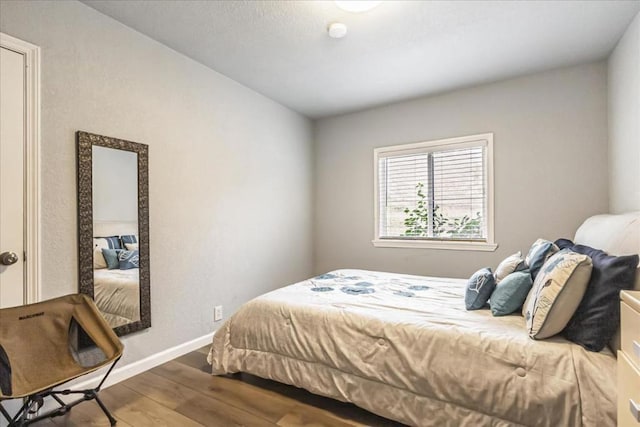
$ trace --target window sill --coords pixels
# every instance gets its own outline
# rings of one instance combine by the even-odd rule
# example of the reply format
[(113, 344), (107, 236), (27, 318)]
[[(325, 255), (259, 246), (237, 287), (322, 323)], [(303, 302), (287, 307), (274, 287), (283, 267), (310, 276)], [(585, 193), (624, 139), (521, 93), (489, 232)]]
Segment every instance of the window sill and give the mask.
[(499, 244), (484, 242), (454, 241), (413, 240), (376, 239), (375, 239), (371, 241), (375, 247), (404, 248), (431, 249), (457, 250), (474, 251), (495, 251)]

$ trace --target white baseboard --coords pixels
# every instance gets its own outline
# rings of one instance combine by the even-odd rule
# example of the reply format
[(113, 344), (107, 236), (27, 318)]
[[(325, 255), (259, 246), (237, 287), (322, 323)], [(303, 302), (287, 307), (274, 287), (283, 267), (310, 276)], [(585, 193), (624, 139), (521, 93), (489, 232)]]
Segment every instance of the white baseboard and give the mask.
[[(135, 362), (114, 369), (105, 382), (102, 387), (103, 389), (132, 377), (188, 353), (198, 349), (208, 344), (212, 344), (212, 339), (215, 331), (197, 338), (162, 351)], [(103, 375), (99, 375), (97, 378), (93, 378), (74, 384), (74, 389), (84, 389), (93, 388), (97, 386)]]

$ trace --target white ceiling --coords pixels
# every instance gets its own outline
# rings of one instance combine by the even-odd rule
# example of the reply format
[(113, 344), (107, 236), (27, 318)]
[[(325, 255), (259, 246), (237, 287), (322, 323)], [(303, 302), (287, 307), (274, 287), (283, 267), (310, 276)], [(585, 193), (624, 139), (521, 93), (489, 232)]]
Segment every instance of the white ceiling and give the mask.
[[(357, 14), (342, 11), (331, 1), (218, 1), (82, 0), (89, 6), (229, 77), (311, 118), (316, 118), (353, 111), (391, 102), (507, 78), (543, 70), (587, 62), (606, 58), (640, 8), (640, 1), (388, 1), (371, 11)], [(329, 39), (326, 30), (329, 23), (338, 21), (348, 25), (348, 35), (342, 39)]]

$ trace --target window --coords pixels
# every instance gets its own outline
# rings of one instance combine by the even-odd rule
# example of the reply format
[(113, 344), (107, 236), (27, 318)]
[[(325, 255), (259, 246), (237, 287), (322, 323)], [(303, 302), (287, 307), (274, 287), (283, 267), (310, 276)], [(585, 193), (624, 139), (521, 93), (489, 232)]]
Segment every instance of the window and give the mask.
[(492, 164), (493, 133), (379, 148), (374, 150), (376, 228), (373, 242), (375, 246), (392, 247), (415, 247), (472, 250), (493, 250), (497, 247), (493, 239), (493, 168)]

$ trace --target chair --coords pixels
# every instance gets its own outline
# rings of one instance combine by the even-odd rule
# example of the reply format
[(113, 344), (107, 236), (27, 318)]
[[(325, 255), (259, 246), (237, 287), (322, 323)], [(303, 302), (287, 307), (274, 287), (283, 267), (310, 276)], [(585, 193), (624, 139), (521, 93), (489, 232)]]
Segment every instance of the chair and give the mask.
[[(123, 353), (123, 345), (102, 316), (91, 299), (84, 294), (73, 294), (43, 302), (17, 307), (0, 309), (0, 411), (9, 423), (9, 427), (25, 426), (46, 418), (63, 415), (83, 401), (95, 400), (108, 418), (112, 427), (116, 421), (99, 398), (98, 393), (104, 382)], [(110, 364), (111, 365), (97, 387), (83, 390), (52, 390), (64, 383), (97, 370)], [(2, 404), (5, 400), (23, 398), (23, 405), (12, 418)], [(46, 397), (51, 397), (56, 407), (42, 414), (36, 415)], [(59, 396), (79, 394), (83, 397), (66, 404)]]

